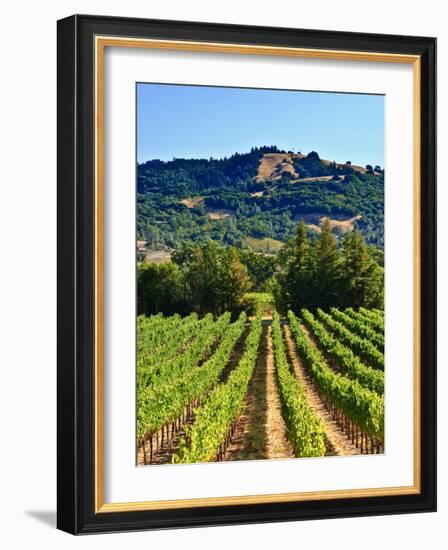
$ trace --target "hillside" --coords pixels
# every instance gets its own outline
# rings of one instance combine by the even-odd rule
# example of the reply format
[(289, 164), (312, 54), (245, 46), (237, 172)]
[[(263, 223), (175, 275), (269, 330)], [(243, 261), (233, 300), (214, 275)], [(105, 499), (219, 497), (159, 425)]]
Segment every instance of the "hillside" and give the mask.
[(174, 159), (168, 162), (153, 160), (137, 165), (138, 218), (137, 223), (137, 236), (152, 250), (170, 250), (185, 242), (200, 242), (209, 238), (228, 245), (243, 247), (262, 239), (283, 243), (293, 236), (297, 222), (303, 218), (311, 235), (319, 232), (323, 219), (328, 218), (336, 237), (358, 226), (368, 244), (382, 247), (384, 240), (384, 172), (378, 167), (363, 167), (321, 159), (316, 151), (306, 155), (279, 150), (275, 145), (252, 149), (248, 154), (237, 153), (225, 159)]

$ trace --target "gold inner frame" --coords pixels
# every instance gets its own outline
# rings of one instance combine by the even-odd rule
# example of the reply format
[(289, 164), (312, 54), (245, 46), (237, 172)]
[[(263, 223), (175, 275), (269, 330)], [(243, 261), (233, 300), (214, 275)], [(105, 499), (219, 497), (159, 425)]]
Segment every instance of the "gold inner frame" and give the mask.
[[(420, 199), (420, 182), (421, 148), (420, 139), (421, 105), (420, 93), (421, 85), (421, 62), (419, 56), (396, 54), (263, 46), (185, 41), (123, 38), (119, 37), (95, 36), (95, 237), (95, 513), (102, 513), (215, 506), (306, 501), (416, 494), (420, 494), (421, 470), (420, 443), (421, 437), (420, 414), (421, 399), (420, 380), (420, 244), (421, 234)], [(104, 56), (106, 47), (143, 48), (169, 50), (277, 56), (340, 60), (413, 64), (413, 214), (414, 220), (413, 277), (414, 318), (413, 379), (414, 383), (413, 400), (413, 456), (414, 460), (413, 485), (409, 486), (290, 493), (173, 500), (114, 503), (104, 503), (104, 290), (103, 286), (104, 276)]]

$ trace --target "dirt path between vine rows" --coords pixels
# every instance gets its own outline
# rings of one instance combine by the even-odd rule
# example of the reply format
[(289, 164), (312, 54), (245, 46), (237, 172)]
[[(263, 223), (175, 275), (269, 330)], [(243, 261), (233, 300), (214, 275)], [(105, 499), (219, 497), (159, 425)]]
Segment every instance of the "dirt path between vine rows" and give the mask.
[(247, 393), (243, 410), (237, 421), (235, 431), (231, 442), (227, 449), (224, 457), (225, 461), (283, 458), (294, 457), (293, 449), (286, 436), (286, 427), (281, 414), (281, 406), (277, 384), (272, 349), (271, 327), (265, 324), (263, 328), (262, 338), (255, 368)]
[[(324, 404), (315, 388), (297, 351), (290, 328), (286, 323), (283, 327), (284, 337), (291, 366), (297, 378), (304, 388), (307, 396), (308, 402), (318, 418), (322, 421), (325, 431), (327, 454), (329, 456), (335, 456), (355, 455), (360, 454), (359, 450), (351, 441), (339, 427), (328, 412)], [(309, 337), (307, 330), (306, 335)]]

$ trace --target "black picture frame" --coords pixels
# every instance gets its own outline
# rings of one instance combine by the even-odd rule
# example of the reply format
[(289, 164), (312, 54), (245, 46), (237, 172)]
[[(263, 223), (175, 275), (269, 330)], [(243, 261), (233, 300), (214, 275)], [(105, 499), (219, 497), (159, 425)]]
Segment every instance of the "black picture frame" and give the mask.
[[(58, 21), (58, 128), (58, 336), (58, 414), (57, 527), (72, 534), (253, 523), (436, 511), (436, 132), (436, 42), (435, 38), (201, 23), (78, 15)], [(421, 302), (420, 327), (421, 392), (420, 439), (421, 477), (419, 494), (268, 503), (151, 510), (119, 511), (97, 513), (95, 509), (95, 294), (95, 175), (94, 65), (93, 44), (97, 35), (268, 46), (412, 55), (420, 56), (421, 78), (420, 142), (421, 146), (420, 178), (421, 254), (420, 258)]]

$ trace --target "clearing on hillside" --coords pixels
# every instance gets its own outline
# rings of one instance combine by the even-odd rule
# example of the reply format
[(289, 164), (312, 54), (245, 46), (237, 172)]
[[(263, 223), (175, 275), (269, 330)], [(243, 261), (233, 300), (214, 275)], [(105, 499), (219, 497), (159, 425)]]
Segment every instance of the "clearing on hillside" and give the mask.
[(281, 153), (267, 153), (269, 154), (264, 154), (260, 161), (258, 169), (258, 174), (255, 178), (256, 181), (262, 181), (280, 179), (283, 173), (289, 173), (294, 177), (298, 178), (298, 174), (295, 171), (293, 163), (293, 158), (303, 158), (303, 155), (299, 154)]
[[(295, 170), (294, 163), (294, 159), (304, 159), (305, 155), (298, 153), (267, 153), (262, 156), (258, 169), (258, 172), (255, 180), (260, 182), (272, 180), (277, 180), (281, 178), (283, 174), (288, 173), (292, 175), (291, 183), (296, 183), (312, 181), (325, 181), (329, 180), (334, 176), (321, 176), (300, 178)], [(367, 170), (364, 166), (350, 164), (351, 169), (362, 174), (366, 174)], [(324, 165), (329, 166), (332, 162), (325, 159), (319, 159)], [(347, 168), (347, 164), (340, 163), (336, 163), (337, 168)], [(374, 175), (379, 175), (376, 171)]]
[(145, 258), (146, 262), (159, 264), (160, 263), (169, 262), (171, 259), (171, 252), (167, 250), (158, 250), (146, 249), (144, 253)]
[(219, 220), (232, 217), (235, 215), (235, 212), (229, 209), (218, 209), (211, 207), (206, 207), (206, 213), (209, 219), (213, 221)]
[(262, 239), (251, 237), (246, 237), (243, 242), (247, 246), (248, 246), (257, 252), (270, 253), (276, 252), (281, 249), (284, 245), (284, 243), (278, 240), (270, 238), (266, 238)]
[(195, 196), (197, 197), (187, 197), (179, 201), (179, 203), (184, 205), (188, 208), (191, 209), (196, 207), (204, 203), (204, 198), (199, 196)]
[(362, 216), (358, 215), (347, 218), (347, 216), (333, 214), (333, 218), (329, 218), (326, 214), (321, 212), (311, 213), (299, 214), (294, 217), (295, 221), (299, 221), (303, 220), (307, 227), (319, 233), (321, 232), (321, 226), (326, 219), (330, 222), (330, 227), (333, 232), (340, 235), (348, 232), (353, 231), (356, 222), (362, 218)]

